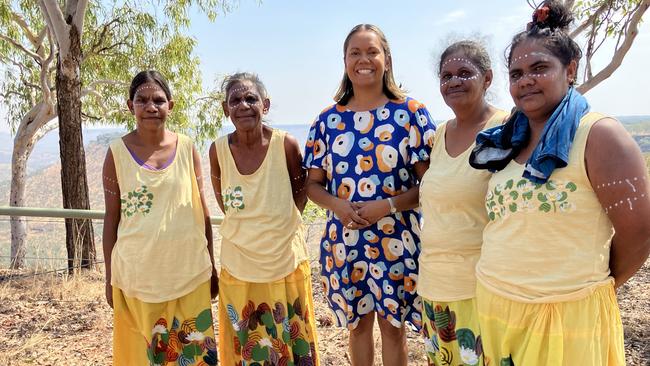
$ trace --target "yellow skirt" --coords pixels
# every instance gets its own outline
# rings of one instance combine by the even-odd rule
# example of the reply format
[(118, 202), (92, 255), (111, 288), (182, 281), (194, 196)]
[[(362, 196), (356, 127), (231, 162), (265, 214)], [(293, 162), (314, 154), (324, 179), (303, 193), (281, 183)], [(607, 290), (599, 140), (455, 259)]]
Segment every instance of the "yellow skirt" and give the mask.
[(283, 279), (268, 283), (255, 283), (238, 280), (222, 268), (219, 281), (219, 305), (218, 309), (219, 345), (219, 358), (222, 364), (228, 366), (257, 364), (288, 365), (319, 365), (314, 317), (310, 264), (306, 261), (299, 265), (295, 271)]
[(425, 344), (429, 365), (443, 366), (452, 365), (483, 365), (483, 354), (482, 341), (479, 329), (479, 324), (475, 298), (450, 302), (441, 302), (433, 301), (423, 298), (424, 311), (422, 332), (425, 338)]
[(480, 325), (483, 341), (485, 365), (536, 365), (540, 366), (579, 365), (625, 365), (625, 357), (623, 339), (623, 330), (613, 284), (604, 285), (596, 288), (592, 294), (579, 300), (555, 303), (533, 304), (512, 301), (491, 293), (479, 283), (477, 287), (477, 302)]
[(161, 303), (146, 303), (134, 298), (125, 296), (119, 288), (113, 286), (114, 322), (113, 349), (113, 366), (130, 365), (192, 365), (199, 366), (218, 365), (210, 300), (210, 282), (207, 281), (190, 293), (177, 299)]

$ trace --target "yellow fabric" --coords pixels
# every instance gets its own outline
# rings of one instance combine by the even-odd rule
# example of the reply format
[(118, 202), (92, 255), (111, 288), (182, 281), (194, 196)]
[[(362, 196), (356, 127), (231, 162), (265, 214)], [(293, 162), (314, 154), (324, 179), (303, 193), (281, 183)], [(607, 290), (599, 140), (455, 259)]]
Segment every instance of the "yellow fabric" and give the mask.
[(274, 129), (266, 155), (260, 167), (251, 175), (242, 175), (238, 171), (228, 144), (228, 136), (220, 137), (215, 144), (221, 172), (221, 195), (225, 208), (224, 219), (219, 231), (222, 235), (221, 250), (221, 265), (236, 278), (245, 281), (262, 283), (281, 279), (294, 271), (300, 263), (308, 258), (300, 213), (294, 203), (291, 183), (287, 167), (284, 145), (284, 139), (286, 132)]
[[(474, 297), (476, 284), (475, 267), (481, 252), (482, 232), (487, 220), (484, 203), (484, 199), (488, 181), (491, 175), (488, 171), (473, 169), (468, 163), (470, 154), (474, 144), (457, 157), (451, 157), (447, 152), (445, 139), (446, 127), (449, 121), (440, 125), (436, 133), (429, 168), (423, 177), (420, 186), (420, 201), (422, 217), (421, 242), (421, 253), (419, 259), (419, 273), (418, 294), (435, 301), (455, 301)], [(484, 127), (488, 128), (501, 124), (508, 113), (500, 110), (492, 115)]]
[(114, 160), (121, 197), (121, 213), (116, 242), (111, 255), (112, 275), (111, 284), (121, 289), (127, 295), (149, 303), (162, 302), (180, 297), (192, 291), (211, 276), (211, 263), (205, 235), (205, 225), (202, 206), (192, 158), (192, 143), (187, 136), (179, 134), (175, 157), (171, 164), (162, 170), (154, 171), (142, 167), (134, 160), (121, 138), (112, 142), (110, 147)]
[(559, 303), (537, 304), (515, 302), (492, 293), (479, 283), (477, 287), (477, 304), (486, 365), (525, 365), (548, 366), (574, 365), (607, 366), (625, 365), (625, 356), (622, 325), (612, 280), (606, 284), (595, 287), (590, 295), (581, 299)]
[(482, 338), (479, 328), (479, 322), (475, 298), (451, 302), (437, 302), (423, 298), (424, 307), (422, 332), (425, 338), (425, 346), (429, 365), (443, 366), (456, 365), (483, 365), (483, 353)]
[(596, 287), (609, 281), (609, 262), (611, 239), (613, 232), (612, 225), (596, 197), (586, 173), (584, 152), (589, 131), (595, 122), (603, 118), (600, 114), (590, 113), (583, 117), (577, 130), (569, 156), (568, 166), (554, 171), (546, 185), (536, 185), (521, 177), (525, 167), (513, 160), (505, 169), (494, 174), (490, 180), (486, 199), (489, 221), (484, 230), (482, 253), (476, 268), (477, 280), (492, 292), (516, 301), (538, 303), (568, 301), (584, 297)]
[(114, 320), (113, 341), (113, 366), (149, 365), (186, 365), (190, 364), (199, 366), (216, 365), (217, 356), (210, 300), (210, 281), (204, 283), (188, 294), (180, 298), (161, 303), (146, 303), (134, 298), (125, 296), (119, 288), (113, 287)]
[(219, 358), (222, 365), (246, 365), (256, 362), (260, 364), (286, 365), (290, 362), (295, 365), (319, 365), (310, 268), (308, 261), (304, 261), (290, 274), (282, 279), (267, 283), (253, 283), (239, 280), (222, 268), (220, 279), (218, 316), (219, 320)]

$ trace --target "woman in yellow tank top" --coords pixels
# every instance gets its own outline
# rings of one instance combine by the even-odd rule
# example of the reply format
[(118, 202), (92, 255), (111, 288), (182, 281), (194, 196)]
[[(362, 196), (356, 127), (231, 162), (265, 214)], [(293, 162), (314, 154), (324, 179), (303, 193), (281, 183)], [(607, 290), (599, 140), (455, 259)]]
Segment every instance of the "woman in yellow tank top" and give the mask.
[(479, 134), (471, 160), (473, 165), (497, 171), (490, 180), (486, 197), (489, 220), (484, 231), (481, 257), (477, 265), (477, 303), (486, 363), (502, 365), (625, 365), (622, 327), (615, 291), (643, 265), (650, 250), (650, 193), (645, 163), (638, 147), (618, 121), (589, 111), (588, 102), (574, 89), (581, 50), (566, 32), (573, 16), (561, 1), (552, 0), (543, 2), (535, 12), (527, 30), (514, 36), (507, 59), (509, 68), (510, 92), (518, 110), (504, 126)]
[(294, 137), (263, 124), (261, 119), (268, 111), (270, 103), (265, 87), (254, 73), (237, 73), (226, 78), (221, 86), (224, 94), (223, 110), (235, 125), (235, 131), (218, 139), (210, 148), (211, 175), (215, 195), (225, 217), (221, 227), (221, 271), (219, 293), (219, 359), (225, 365), (272, 364), (318, 365), (317, 346), (310, 269), (300, 214), (305, 206), (307, 197), (304, 188), (306, 174), (302, 167), (300, 149)]
[(508, 113), (497, 109), (486, 101), (485, 94), (492, 81), (491, 59), (484, 47), (476, 41), (461, 41), (451, 45), (442, 53), (438, 66), (440, 82), (440, 91), (447, 105), (453, 110), (455, 118), (439, 125), (435, 136), (430, 159), (432, 168), (425, 173), (420, 184), (420, 202), (422, 218), (421, 239), (422, 250), (419, 259), (419, 274), (418, 293), (422, 298), (424, 307), (422, 332), (424, 336), (428, 359), (430, 365), (469, 364), (482, 364), (482, 343), (479, 329), (475, 297), (476, 282), (474, 269), (481, 250), (483, 229), (488, 220), (485, 214), (484, 198), (490, 173), (473, 169), (467, 161), (477, 134), (480, 130), (502, 124)]
[(185, 365), (199, 362), (209, 365), (217, 365), (217, 358), (210, 299), (217, 295), (218, 281), (212, 253), (212, 232), (202, 190), (200, 157), (188, 137), (165, 129), (165, 120), (174, 103), (169, 87), (162, 75), (155, 71), (144, 71), (135, 76), (129, 90), (128, 108), (136, 118), (136, 129), (111, 143), (103, 166), (103, 178), (106, 211), (104, 220), (103, 243), (106, 272), (106, 298), (114, 313), (113, 346), (113, 364), (117, 366), (126, 365)]

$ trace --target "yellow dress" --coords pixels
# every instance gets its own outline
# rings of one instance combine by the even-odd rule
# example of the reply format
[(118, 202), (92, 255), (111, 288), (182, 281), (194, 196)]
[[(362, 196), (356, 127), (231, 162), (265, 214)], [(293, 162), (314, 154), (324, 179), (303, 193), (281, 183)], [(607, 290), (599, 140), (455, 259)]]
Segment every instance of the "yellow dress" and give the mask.
[(221, 261), (222, 265), (219, 290), (219, 359), (225, 365), (273, 364), (318, 365), (317, 345), (310, 271), (303, 228), (299, 211), (295, 206), (285, 154), (284, 145), (285, 132), (274, 129), (265, 158), (258, 169), (250, 175), (242, 175), (238, 171), (229, 147), (227, 135), (219, 139), (215, 143), (221, 171), (221, 193), (224, 206), (224, 221), (220, 228), (222, 236)]
[[(480, 255), (483, 229), (488, 220), (484, 207), (484, 198), (491, 172), (473, 169), (468, 162), (473, 145), (456, 157), (452, 157), (447, 153), (445, 135), (449, 121), (438, 126), (431, 154), (431, 167), (425, 174), (420, 185), (420, 203), (422, 218), (421, 238), (422, 246), (419, 262), (419, 274), (418, 293), (423, 299), (423, 332), (429, 363), (433, 365), (454, 365), (459, 364), (478, 365), (483, 363), (481, 342), (475, 298), (476, 281), (474, 269)], [(485, 124), (485, 129), (501, 124), (508, 114), (504, 111), (496, 111)]]
[(494, 174), (490, 180), (486, 200), (489, 221), (484, 230), (482, 253), (476, 268), (477, 280), (477, 303), (486, 364), (503, 365), (624, 365), (623, 331), (609, 268), (609, 257), (613, 227), (591, 187), (584, 163), (584, 152), (590, 128), (604, 116), (589, 112), (580, 122), (569, 155), (568, 166), (554, 171), (546, 184), (534, 184), (522, 177), (524, 166), (513, 160), (505, 169)]
[(217, 358), (210, 302), (210, 289), (211, 263), (207, 246), (204, 217), (192, 157), (192, 142), (188, 137), (179, 134), (174, 160), (166, 167), (159, 170), (149, 170), (139, 165), (133, 158), (121, 138), (113, 141), (110, 147), (114, 160), (121, 197), (121, 214), (117, 232), (117, 239), (111, 254), (114, 312), (113, 365), (216, 365)]

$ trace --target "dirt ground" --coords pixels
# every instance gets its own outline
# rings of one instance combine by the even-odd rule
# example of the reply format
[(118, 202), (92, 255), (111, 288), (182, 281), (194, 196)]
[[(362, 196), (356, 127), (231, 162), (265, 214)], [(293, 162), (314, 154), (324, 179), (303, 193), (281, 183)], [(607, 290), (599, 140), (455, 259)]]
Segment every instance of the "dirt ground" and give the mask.
[[(53, 273), (37, 275), (26, 273), (10, 273), (6, 270), (0, 273), (0, 316), (0, 365), (111, 365), (112, 313), (104, 301), (103, 276), (102, 272), (91, 272), (73, 278)], [(639, 273), (617, 292), (625, 331), (626, 352), (628, 365), (646, 366), (650, 356), (650, 260)], [(347, 348), (347, 332), (332, 326), (332, 320), (316, 274), (317, 268), (314, 262), (313, 279), (321, 364), (325, 366), (341, 366), (350, 364)], [(409, 365), (425, 365), (424, 345), (416, 333), (408, 332)], [(378, 330), (375, 329), (376, 364), (381, 365), (381, 347)], [(217, 302), (212, 306), (215, 314)]]

